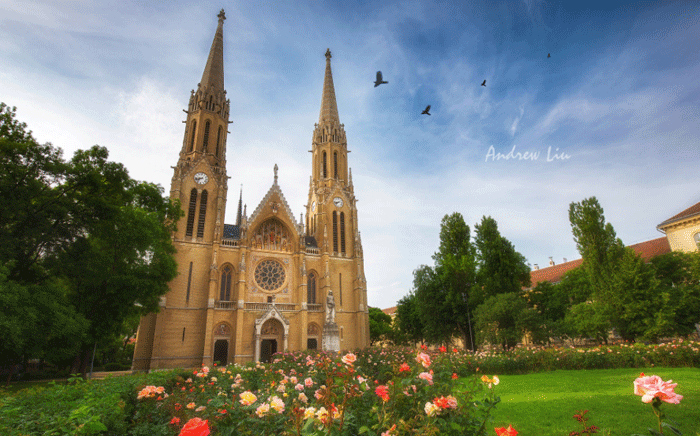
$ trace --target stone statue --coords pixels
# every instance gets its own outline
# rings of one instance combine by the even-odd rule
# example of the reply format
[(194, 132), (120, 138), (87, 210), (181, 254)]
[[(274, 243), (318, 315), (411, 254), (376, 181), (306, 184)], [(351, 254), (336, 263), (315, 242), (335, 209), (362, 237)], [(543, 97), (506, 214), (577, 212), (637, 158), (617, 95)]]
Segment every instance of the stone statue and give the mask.
[(326, 301), (326, 320), (325, 320), (327, 324), (331, 324), (335, 323), (335, 307), (334, 298), (332, 290), (329, 290)]

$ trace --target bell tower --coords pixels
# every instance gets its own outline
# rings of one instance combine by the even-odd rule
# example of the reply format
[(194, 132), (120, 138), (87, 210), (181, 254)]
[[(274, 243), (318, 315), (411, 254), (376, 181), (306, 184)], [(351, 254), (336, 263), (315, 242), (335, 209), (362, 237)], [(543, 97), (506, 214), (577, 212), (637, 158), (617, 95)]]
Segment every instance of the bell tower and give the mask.
[(307, 234), (315, 238), (320, 249), (340, 256), (353, 257), (355, 236), (357, 232), (356, 219), (356, 202), (350, 169), (348, 165), (348, 151), (344, 125), (340, 123), (335, 94), (331, 66), (331, 53), (329, 49), (325, 53), (326, 60), (325, 73), (319, 121), (315, 126), (312, 139), (312, 171), (307, 208)]
[(183, 110), (187, 115), (182, 146), (172, 179), (170, 198), (179, 198), (186, 215), (179, 224), (175, 239), (196, 242), (210, 243), (221, 239), (226, 205), (227, 180), (226, 169), (226, 144), (230, 102), (226, 97), (224, 86), (223, 42), (223, 23), (226, 18), (223, 8), (218, 15), (218, 24), (203, 74), (196, 91), (192, 89), (187, 110)]

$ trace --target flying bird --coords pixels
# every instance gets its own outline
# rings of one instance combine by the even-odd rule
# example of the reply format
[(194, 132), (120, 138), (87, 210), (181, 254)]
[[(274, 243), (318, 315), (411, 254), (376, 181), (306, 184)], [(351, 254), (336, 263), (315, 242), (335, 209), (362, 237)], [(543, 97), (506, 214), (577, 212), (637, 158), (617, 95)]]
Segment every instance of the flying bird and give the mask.
[(551, 54), (549, 52), (547, 58), (551, 58)]
[(486, 80), (484, 80), (481, 85), (482, 86), (486, 86)]
[(376, 76), (376, 80), (374, 83), (374, 87), (376, 87), (380, 85), (381, 84), (385, 84), (389, 83), (387, 81), (383, 81), (383, 79), (381, 71), (377, 71)]
[(429, 104), (421, 114), (425, 114), (430, 116), (431, 114), (430, 115), (429, 111), (431, 107)]

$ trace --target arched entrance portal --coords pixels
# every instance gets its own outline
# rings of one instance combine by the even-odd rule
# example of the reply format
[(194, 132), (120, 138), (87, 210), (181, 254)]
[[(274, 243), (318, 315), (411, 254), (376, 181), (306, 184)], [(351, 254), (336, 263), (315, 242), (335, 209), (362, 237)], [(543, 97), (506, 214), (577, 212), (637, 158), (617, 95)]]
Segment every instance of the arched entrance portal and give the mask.
[(282, 341), (284, 329), (281, 323), (276, 319), (270, 319), (262, 325), (260, 339), (260, 355), (259, 362), (270, 362), (273, 354), (277, 352)]
[(228, 357), (228, 341), (226, 340), (220, 339), (215, 341), (214, 348), (214, 354), (213, 359), (215, 363), (218, 363), (218, 365), (225, 366), (228, 362), (227, 363)]
[[(263, 346), (266, 347), (265, 352), (266, 361), (268, 361), (274, 352), (283, 351), (288, 350), (289, 321), (279, 312), (273, 300), (268, 306), (267, 310), (259, 318), (255, 320), (255, 362), (262, 361)], [(269, 357), (266, 355), (269, 351)]]

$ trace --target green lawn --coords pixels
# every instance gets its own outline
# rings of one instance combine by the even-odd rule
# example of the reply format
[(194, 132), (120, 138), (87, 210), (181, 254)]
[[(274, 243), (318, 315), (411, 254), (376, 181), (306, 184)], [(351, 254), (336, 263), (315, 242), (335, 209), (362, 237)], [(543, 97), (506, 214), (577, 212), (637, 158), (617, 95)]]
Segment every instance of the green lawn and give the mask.
[[(611, 430), (612, 435), (648, 434), (647, 427), (657, 428), (657, 421), (651, 410), (651, 405), (642, 403), (641, 397), (633, 394), (633, 381), (642, 371), (647, 375), (658, 375), (666, 381), (671, 378), (677, 384), (676, 392), (684, 396), (680, 404), (663, 404), (662, 409), (668, 418), (679, 422), (683, 435), (695, 436), (700, 433), (700, 368), (652, 368), (647, 369), (581, 370), (562, 370), (524, 375), (505, 375), (500, 377), (500, 383), (495, 389), (501, 400), (493, 414), (495, 427), (512, 425), (518, 431), (520, 436), (531, 435), (545, 436), (549, 435), (566, 436), (572, 431), (580, 429), (580, 424), (572, 417), (577, 411), (588, 410), (589, 425), (595, 425), (604, 430)], [(668, 429), (664, 434), (672, 434)]]

